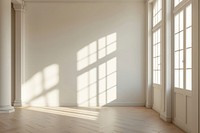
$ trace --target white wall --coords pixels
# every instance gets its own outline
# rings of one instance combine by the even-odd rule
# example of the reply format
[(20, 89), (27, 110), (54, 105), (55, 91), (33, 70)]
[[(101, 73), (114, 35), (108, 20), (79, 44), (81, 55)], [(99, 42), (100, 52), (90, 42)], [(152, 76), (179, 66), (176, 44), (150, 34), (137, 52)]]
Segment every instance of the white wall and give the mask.
[[(48, 2), (26, 2), (26, 22), (25, 65), (25, 78), (26, 82), (23, 84), (22, 95), (22, 101), (29, 105), (46, 106), (72, 106), (76, 105), (85, 106), (101, 106), (105, 105), (112, 106), (119, 105), (117, 106), (145, 105), (145, 21), (145, 2), (133, 2)], [(110, 49), (110, 54), (100, 59), (90, 60), (95, 62), (89, 65), (81, 64), (85, 68), (77, 71), (77, 63), (84, 62), (84, 59), (77, 61), (77, 56), (84, 55), (84, 51), (91, 46), (97, 46), (104, 43), (97, 44), (98, 40), (103, 38), (109, 41), (114, 41), (114, 43), (108, 46), (108, 53)], [(105, 62), (107, 65), (107, 73), (112, 72), (100, 80), (98, 80), (98, 77), (103, 75), (103, 66)], [(107, 91), (105, 91), (103, 80), (107, 86)]]

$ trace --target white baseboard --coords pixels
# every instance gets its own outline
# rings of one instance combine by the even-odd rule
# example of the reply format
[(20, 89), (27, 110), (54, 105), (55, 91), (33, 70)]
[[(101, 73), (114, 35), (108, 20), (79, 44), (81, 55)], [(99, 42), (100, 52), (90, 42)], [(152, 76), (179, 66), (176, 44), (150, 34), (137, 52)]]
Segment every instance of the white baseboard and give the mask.
[(188, 125), (181, 121), (175, 118), (173, 121), (173, 125), (174, 124), (183, 130), (188, 133), (190, 133), (190, 131), (188, 127)]
[(15, 108), (16, 107), (22, 107), (22, 101), (17, 101), (15, 100), (13, 104)]
[[(105, 105), (100, 107), (105, 107), (103, 106), (107, 107), (145, 107), (145, 103), (132, 103), (124, 102), (118, 103), (120, 102), (114, 103), (115, 102), (107, 104)], [(77, 103), (60, 103), (62, 104), (56, 106), (67, 107), (78, 107)], [(42, 107), (42, 106), (44, 107), (45, 105), (41, 103), (31, 103), (33, 104), (26, 103), (22, 103), (22, 106), (35, 106)], [(50, 106), (51, 108), (51, 106), (54, 107), (57, 105), (54, 106), (54, 104), (49, 104)], [(94, 107), (96, 107), (95, 105)]]
[(160, 111), (154, 104), (153, 106), (153, 110), (154, 110), (159, 113), (160, 113)]
[(172, 118), (171, 117), (167, 117), (166, 115), (161, 113), (160, 116), (161, 119), (167, 122), (171, 123), (172, 122)]

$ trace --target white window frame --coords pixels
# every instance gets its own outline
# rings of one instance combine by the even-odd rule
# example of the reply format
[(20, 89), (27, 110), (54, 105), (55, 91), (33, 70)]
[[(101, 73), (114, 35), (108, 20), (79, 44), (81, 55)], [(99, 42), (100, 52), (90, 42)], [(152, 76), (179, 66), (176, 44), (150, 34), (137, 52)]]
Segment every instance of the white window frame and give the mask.
[[(174, 57), (173, 55), (174, 64), (173, 68), (174, 78), (174, 86), (175, 92), (183, 93), (182, 91), (186, 91), (184, 93), (185, 93), (190, 96), (192, 95), (191, 91), (192, 91), (193, 86), (192, 84), (191, 90), (186, 89), (186, 61), (185, 63), (186, 57), (186, 29), (187, 29), (186, 26), (186, 8), (191, 4), (192, 6), (192, 0), (182, 0), (178, 5), (174, 7), (173, 14), (173, 19), (175, 23), (175, 16), (181, 12), (182, 10), (183, 12), (183, 22), (184, 20), (183, 25), (183, 58), (184, 62), (183, 67), (183, 88), (177, 87), (175, 87), (175, 47), (174, 49), (175, 43), (175, 33), (173, 30), (173, 53)], [(191, 23), (191, 27), (193, 30), (193, 26)], [(193, 70), (193, 65), (191, 68), (192, 72)], [(193, 50), (193, 46), (190, 47), (192, 48), (192, 52)], [(193, 52), (192, 53), (192, 58), (193, 58)], [(193, 44), (193, 42), (191, 39), (192, 43), (191, 45)], [(172, 26), (175, 27), (175, 26), (176, 25)], [(191, 81), (192, 83), (192, 78)], [(173, 29), (175, 29), (174, 27)], [(192, 59), (190, 59), (192, 60), (194, 59)]]
[[(153, 78), (153, 82), (154, 86), (161, 85), (163, 85), (163, 78), (162, 78), (164, 73), (162, 72), (164, 71), (163, 66), (163, 34), (164, 36), (163, 32), (163, 28), (164, 30), (163, 25), (163, 2), (165, 1), (161, 0), (161, 20), (157, 23), (154, 25), (154, 13), (153, 15), (155, 1), (156, 1), (158, 0), (153, 0), (152, 3), (152, 48), (153, 50), (154, 42), (154, 36), (153, 38), (154, 33), (158, 31), (160, 28), (160, 77), (159, 75), (160, 79), (159, 78), (160, 82), (159, 83), (155, 83), (154, 80), (154, 59), (153, 61), (154, 56), (152, 54), (152, 59), (153, 63), (152, 64), (153, 72), (152, 74)], [(159, 11), (156, 13), (157, 14)], [(154, 54), (154, 49), (153, 52)]]

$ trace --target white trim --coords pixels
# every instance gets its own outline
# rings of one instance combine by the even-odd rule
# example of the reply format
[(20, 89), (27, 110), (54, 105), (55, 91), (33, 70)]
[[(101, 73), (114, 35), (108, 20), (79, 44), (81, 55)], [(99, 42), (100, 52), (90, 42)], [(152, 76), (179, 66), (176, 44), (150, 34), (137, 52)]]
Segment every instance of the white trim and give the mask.
[(152, 25), (153, 27), (152, 23), (153, 17), (152, 19), (153, 13), (152, 7), (153, 9), (152, 3), (146, 2), (146, 21), (147, 19), (146, 24), (146, 107), (148, 108), (152, 108), (153, 106), (153, 73), (152, 75), (153, 69), (153, 64), (152, 62), (153, 60), (152, 55), (153, 57), (152, 44)]
[[(101, 106), (98, 107), (145, 107), (145, 103), (141, 102), (140, 104), (140, 102), (136, 103), (122, 102), (119, 102), (115, 103), (111, 103)], [(32, 104), (28, 103), (22, 102), (22, 106), (43, 106), (43, 103), (30, 103)], [(80, 107), (76, 104), (78, 103), (62, 103), (59, 105), (57, 106), (65, 106), (70, 107), (71, 106), (76, 107)]]
[(13, 103), (15, 107), (19, 107), (22, 106), (21, 94), (21, 90), (23, 81), (24, 67), (24, 52), (25, 34), (25, 17), (24, 19), (25, 15), (24, 3), (23, 2), (21, 3), (16, 3), (14, 4), (15, 16), (15, 50), (15, 99), (14, 103)]
[(25, 2), (22, 0), (12, 0), (12, 3), (15, 4), (23, 4)]
[(23, 0), (26, 2), (146, 2), (146, 0)]
[(191, 132), (190, 131), (187, 127), (187, 124), (183, 123), (182, 121), (175, 118), (174, 119), (172, 123), (174, 124), (188, 133), (193, 133)]
[(174, 7), (173, 13), (176, 14), (184, 10), (185, 10), (185, 8), (193, 2), (189, 1), (186, 1), (188, 2), (183, 3), (183, 5), (179, 6), (175, 8)]

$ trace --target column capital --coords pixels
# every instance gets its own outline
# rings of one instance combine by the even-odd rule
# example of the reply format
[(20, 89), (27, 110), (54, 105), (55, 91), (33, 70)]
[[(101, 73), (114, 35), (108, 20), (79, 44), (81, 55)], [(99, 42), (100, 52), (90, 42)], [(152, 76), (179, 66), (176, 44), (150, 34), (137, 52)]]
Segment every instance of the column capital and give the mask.
[(14, 6), (13, 6), (15, 11), (20, 11), (21, 12), (25, 11), (25, 6), (24, 1), (19, 2), (15, 2), (18, 0), (12, 0), (12, 2)]

